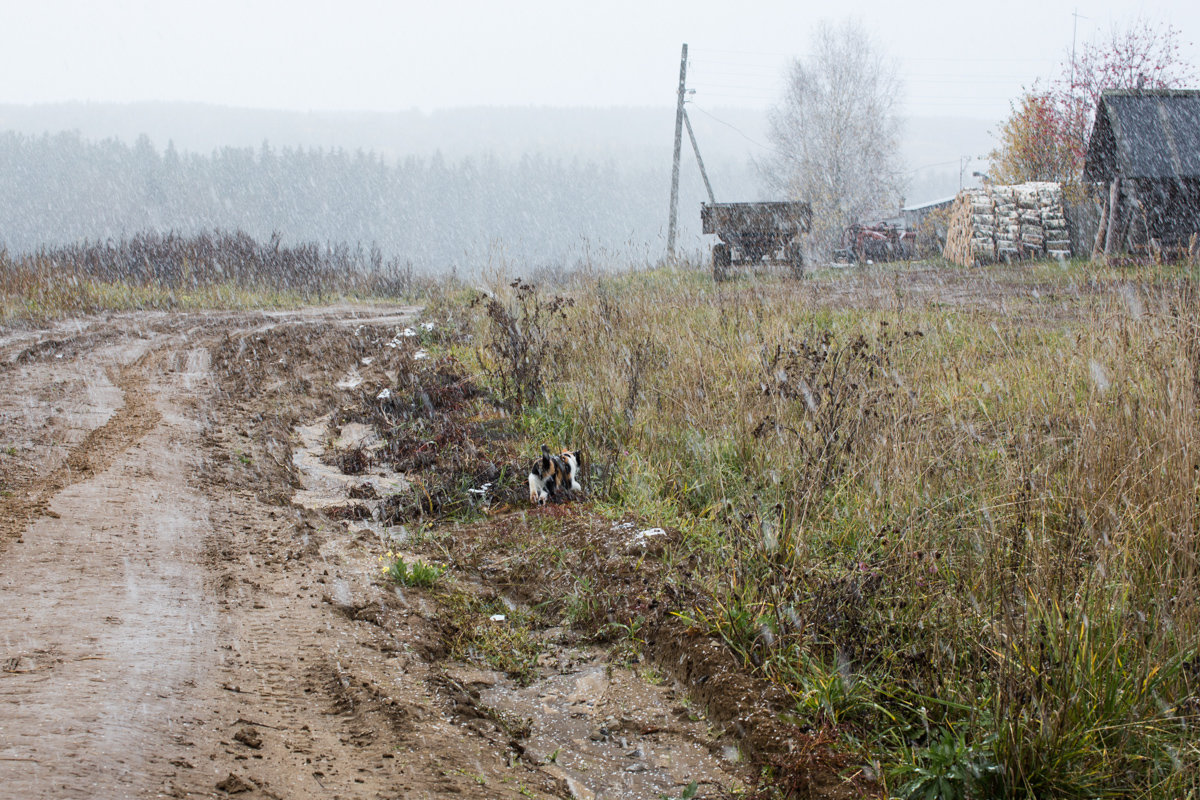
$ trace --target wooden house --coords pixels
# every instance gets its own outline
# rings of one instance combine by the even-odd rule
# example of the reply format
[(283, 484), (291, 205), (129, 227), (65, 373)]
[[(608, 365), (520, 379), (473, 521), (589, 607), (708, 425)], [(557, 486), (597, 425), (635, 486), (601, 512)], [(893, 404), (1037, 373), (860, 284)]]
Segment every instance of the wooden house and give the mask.
[(1092, 253), (1147, 252), (1159, 256), (1164, 252), (1180, 255), (1196, 246), (1196, 237), (1200, 230), (1200, 90), (1116, 90), (1102, 94), (1089, 142), (1084, 171), (1084, 182), (1095, 186), (1103, 199), (1101, 216)]

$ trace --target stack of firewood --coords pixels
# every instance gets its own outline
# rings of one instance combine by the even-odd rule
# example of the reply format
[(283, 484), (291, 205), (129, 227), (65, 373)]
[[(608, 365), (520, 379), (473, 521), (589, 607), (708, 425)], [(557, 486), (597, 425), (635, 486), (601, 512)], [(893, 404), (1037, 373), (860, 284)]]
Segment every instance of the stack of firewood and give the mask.
[(968, 189), (959, 193), (951, 209), (943, 255), (949, 261), (964, 266), (992, 262), (995, 258), (995, 204), (985, 189)]
[(1032, 182), (1015, 185), (990, 185), (960, 192), (952, 208), (945, 247), (943, 254), (948, 261), (964, 266), (1042, 258), (1063, 258), (1071, 256), (1061, 185), (1048, 182)]

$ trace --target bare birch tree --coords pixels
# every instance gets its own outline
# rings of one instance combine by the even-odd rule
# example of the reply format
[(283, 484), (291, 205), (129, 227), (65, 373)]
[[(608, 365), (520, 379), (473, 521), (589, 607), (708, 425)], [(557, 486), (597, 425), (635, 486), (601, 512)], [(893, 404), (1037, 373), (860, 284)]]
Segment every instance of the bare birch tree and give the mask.
[(902, 179), (899, 155), (900, 120), (897, 114), (900, 86), (894, 61), (886, 56), (860, 22), (848, 20), (836, 25), (823, 20), (813, 33), (810, 56), (792, 63), (783, 100), (769, 112), (769, 137), (777, 153), (767, 162), (764, 176), (771, 189), (792, 199), (811, 202), (814, 214), (811, 242), (816, 257), (827, 256), (848, 224), (897, 211)]

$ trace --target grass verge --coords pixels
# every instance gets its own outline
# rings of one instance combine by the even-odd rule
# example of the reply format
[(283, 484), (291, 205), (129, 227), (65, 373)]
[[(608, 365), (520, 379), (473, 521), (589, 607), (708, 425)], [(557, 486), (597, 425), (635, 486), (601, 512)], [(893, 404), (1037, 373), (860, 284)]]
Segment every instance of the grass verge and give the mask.
[(418, 295), (428, 285), (413, 275), (412, 269), (342, 245), (323, 248), (311, 243), (285, 247), (277, 238), (263, 245), (243, 233), (209, 232), (192, 236), (141, 234), (116, 241), (85, 243), (14, 256), (0, 248), (0, 324), (43, 321), (74, 315), (111, 311), (282, 308), (341, 300), (393, 299)]
[[(507, 397), (529, 439), (584, 447), (596, 505), (683, 532), (670, 559), (694, 559), (699, 598), (682, 616), (720, 639), (743, 667), (786, 691), (794, 718), (835, 738), (889, 793), (905, 796), (1193, 796), (1200, 791), (1198, 612), (1200, 461), (1200, 297), (1194, 278), (1182, 270), (1092, 273), (1079, 263), (1016, 269), (962, 270), (899, 268), (820, 274), (805, 283), (752, 278), (715, 286), (698, 270), (581, 278), (565, 289), (571, 303), (534, 299), (522, 283), (495, 286), (492, 300), (508, 310), (477, 314), (474, 331), (479, 374)], [(543, 326), (520, 328), (555, 344), (555, 359), (537, 374), (537, 385), (513, 388), (522, 355), (540, 352), (539, 340), (518, 347), (498, 321), (518, 318), (532, 308), (553, 308)], [(504, 348), (486, 345), (498, 332), (507, 335)]]

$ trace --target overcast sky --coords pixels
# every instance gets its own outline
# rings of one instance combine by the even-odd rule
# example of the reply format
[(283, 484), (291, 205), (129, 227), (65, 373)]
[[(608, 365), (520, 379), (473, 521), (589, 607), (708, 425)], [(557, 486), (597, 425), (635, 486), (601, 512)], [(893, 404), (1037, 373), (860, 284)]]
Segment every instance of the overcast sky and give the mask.
[(767, 107), (778, 98), (787, 61), (804, 53), (815, 19), (856, 16), (899, 61), (907, 114), (998, 118), (1006, 115), (1009, 101), (1038, 76), (1053, 75), (1072, 44), (1073, 11), (1077, 8), (1080, 43), (1131, 20), (1138, 11), (1153, 21), (1169, 21), (1183, 32), (1185, 58), (1197, 63), (1200, 5), (1196, 0), (1128, 2), (915, 2), (852, 0), (834, 3), (721, 0), (589, 2), (515, 0), (390, 2), (286, 0), (157, 0), (142, 2), (91, 0), (0, 0), (0, 103), (185, 101), (260, 108), (304, 110), (425, 110), (471, 106), (550, 106), (673, 105), (681, 42), (690, 44), (690, 83), (697, 106)]

